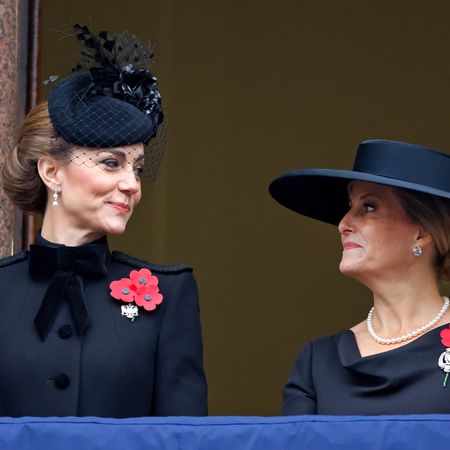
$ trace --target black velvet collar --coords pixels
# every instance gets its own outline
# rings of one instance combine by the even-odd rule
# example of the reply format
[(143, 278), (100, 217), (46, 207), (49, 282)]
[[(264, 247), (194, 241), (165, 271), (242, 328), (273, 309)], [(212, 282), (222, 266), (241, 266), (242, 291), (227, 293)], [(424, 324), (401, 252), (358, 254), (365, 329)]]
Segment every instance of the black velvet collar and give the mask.
[(79, 335), (83, 335), (90, 324), (90, 320), (84, 292), (82, 275), (104, 276), (107, 272), (106, 263), (110, 256), (106, 237), (102, 237), (94, 242), (74, 247), (51, 243), (43, 238), (39, 233), (36, 239), (36, 244), (30, 246), (29, 265), (30, 276), (51, 277), (48, 287), (40, 308), (35, 318), (35, 324), (42, 340), (46, 339), (53, 324), (63, 301), (68, 300), (73, 319)]
[[(43, 238), (41, 234), (41, 230), (36, 234), (35, 243), (37, 245), (43, 245), (53, 247), (65, 247), (65, 245), (64, 244), (54, 243)], [(77, 246), (78, 247), (82, 247), (94, 244), (98, 244), (105, 245), (108, 247), (108, 243), (106, 235), (101, 237), (91, 242)]]

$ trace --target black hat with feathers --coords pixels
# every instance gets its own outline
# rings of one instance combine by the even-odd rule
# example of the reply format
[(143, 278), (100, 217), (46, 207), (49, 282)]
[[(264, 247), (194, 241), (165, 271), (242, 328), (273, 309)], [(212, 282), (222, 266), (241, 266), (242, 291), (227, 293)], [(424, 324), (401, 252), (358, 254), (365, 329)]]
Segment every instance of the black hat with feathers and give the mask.
[[(147, 144), (156, 138), (158, 128), (164, 120), (161, 97), (157, 89), (157, 80), (148, 69), (153, 55), (149, 46), (141, 42), (133, 35), (127, 32), (116, 35), (109, 39), (106, 31), (102, 31), (98, 35), (91, 33), (87, 27), (76, 24), (74, 28), (76, 38), (83, 46), (80, 59), (72, 74), (57, 83), (48, 96), (48, 105), (51, 122), (58, 133), (68, 142), (76, 145), (100, 148), (117, 147), (141, 143)], [(146, 157), (152, 159), (152, 172), (156, 171), (163, 151), (163, 144), (147, 146)], [(150, 147), (153, 153), (148, 155)], [(154, 177), (155, 173), (151, 173), (149, 177)]]

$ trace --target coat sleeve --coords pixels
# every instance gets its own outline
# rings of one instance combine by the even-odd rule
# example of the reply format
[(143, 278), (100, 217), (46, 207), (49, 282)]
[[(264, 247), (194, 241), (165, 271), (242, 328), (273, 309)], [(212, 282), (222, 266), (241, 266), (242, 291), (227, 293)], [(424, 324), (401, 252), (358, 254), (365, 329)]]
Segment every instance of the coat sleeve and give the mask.
[(170, 292), (165, 300), (166, 304), (158, 345), (156, 358), (153, 415), (162, 416), (174, 415), (199, 416), (207, 415), (207, 385), (203, 368), (201, 328), (199, 314), (198, 293), (196, 283), (191, 271), (186, 271), (171, 276), (174, 278)]
[(316, 396), (312, 376), (312, 344), (308, 343), (298, 352), (290, 377), (283, 391), (282, 415), (294, 415), (317, 414), (317, 405)]

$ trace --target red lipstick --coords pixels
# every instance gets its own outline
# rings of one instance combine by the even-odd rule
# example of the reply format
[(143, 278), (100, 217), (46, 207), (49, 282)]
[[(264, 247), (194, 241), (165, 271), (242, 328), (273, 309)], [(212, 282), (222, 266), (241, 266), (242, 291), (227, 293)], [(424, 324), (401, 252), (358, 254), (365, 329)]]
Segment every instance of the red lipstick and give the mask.
[(361, 246), (360, 245), (350, 241), (343, 243), (343, 249), (345, 250), (357, 248), (361, 248)]
[(130, 207), (128, 204), (120, 202), (108, 202), (108, 204), (112, 206), (118, 210), (123, 213), (127, 213), (130, 211)]

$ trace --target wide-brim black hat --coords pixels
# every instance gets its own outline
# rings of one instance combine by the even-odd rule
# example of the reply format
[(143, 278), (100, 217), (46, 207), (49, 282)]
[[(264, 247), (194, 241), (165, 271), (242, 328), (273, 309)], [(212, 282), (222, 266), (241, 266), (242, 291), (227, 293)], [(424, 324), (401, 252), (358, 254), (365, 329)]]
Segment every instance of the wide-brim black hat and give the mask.
[(357, 180), (369, 182), (422, 192), (450, 199), (450, 155), (417, 145), (397, 141), (385, 140), (369, 140), (361, 143), (358, 148), (353, 170), (318, 169), (295, 170), (285, 173), (276, 179), (270, 184), (269, 191), (273, 198), (284, 206), (300, 214), (328, 223), (337, 225), (348, 210), (348, 195), (347, 186), (350, 181)]

